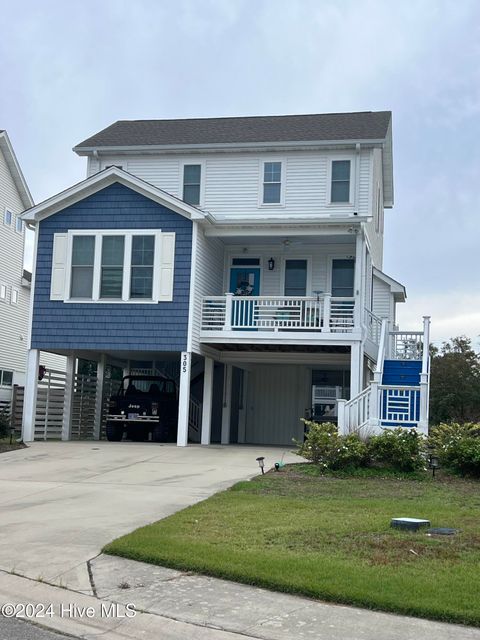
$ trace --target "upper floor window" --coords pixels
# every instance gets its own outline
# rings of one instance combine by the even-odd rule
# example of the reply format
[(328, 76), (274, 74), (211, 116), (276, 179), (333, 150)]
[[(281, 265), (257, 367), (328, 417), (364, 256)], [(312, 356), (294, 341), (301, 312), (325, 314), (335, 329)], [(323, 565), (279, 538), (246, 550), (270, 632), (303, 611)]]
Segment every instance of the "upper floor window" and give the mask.
[(12, 286), (11, 293), (11, 299), (10, 301), (12, 305), (17, 305), (19, 300), (19, 290), (13, 287)]
[(100, 298), (106, 298), (121, 299), (123, 287), (124, 258), (125, 248), (125, 236), (103, 236), (102, 241), (101, 273), (100, 280)]
[(282, 163), (278, 161), (270, 161), (268, 162), (264, 162), (263, 167), (263, 204), (281, 204), (282, 188)]
[(132, 241), (131, 272), (130, 298), (136, 298), (151, 299), (153, 288), (153, 274), (155, 246), (155, 236), (133, 236)]
[(19, 216), (17, 214), (15, 223), (16, 225), (16, 232), (21, 234), (23, 231), (23, 222)]
[(331, 164), (331, 203), (348, 203), (350, 200), (350, 184), (351, 162), (350, 160), (333, 160)]
[(7, 386), (11, 387), (13, 383), (13, 372), (11, 371), (4, 370), (0, 370), (0, 386)]
[(185, 164), (183, 167), (183, 199), (187, 204), (198, 205), (200, 204), (201, 189), (201, 172), (202, 168), (201, 164)]
[(13, 214), (10, 210), (6, 209), (5, 208), (4, 217), (4, 224), (11, 227), (13, 218)]
[(0, 283), (0, 301), (4, 301), (5, 302), (7, 298), (7, 285), (3, 283)]
[(95, 236), (74, 236), (72, 244), (71, 278), (70, 295), (71, 298), (83, 298), (87, 299), (92, 298), (93, 288), (93, 279), (95, 256)]

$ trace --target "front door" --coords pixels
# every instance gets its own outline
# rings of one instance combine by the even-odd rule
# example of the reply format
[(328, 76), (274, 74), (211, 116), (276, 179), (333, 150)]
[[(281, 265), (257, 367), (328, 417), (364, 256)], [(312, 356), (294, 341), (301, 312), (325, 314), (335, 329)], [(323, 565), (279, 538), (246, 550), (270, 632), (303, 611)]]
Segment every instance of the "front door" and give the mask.
[[(230, 271), (230, 292), (237, 297), (245, 297), (258, 296), (260, 291), (260, 267), (246, 267), (232, 267)], [(232, 313), (232, 325), (238, 329), (247, 330), (254, 327), (254, 302), (247, 300), (242, 301), (234, 301), (234, 305)]]

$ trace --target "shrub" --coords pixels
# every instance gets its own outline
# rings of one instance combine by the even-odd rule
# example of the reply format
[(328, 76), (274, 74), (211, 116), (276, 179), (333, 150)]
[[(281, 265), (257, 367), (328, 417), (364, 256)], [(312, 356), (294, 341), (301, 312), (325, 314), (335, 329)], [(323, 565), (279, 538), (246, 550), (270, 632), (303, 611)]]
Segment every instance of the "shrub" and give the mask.
[(429, 445), (435, 452), (439, 459), (441, 465), (461, 475), (469, 475), (480, 477), (480, 424), (470, 423), (459, 424), (459, 423), (442, 423), (437, 426), (433, 427), (428, 441)]
[(10, 430), (10, 417), (8, 411), (5, 409), (0, 409), (0, 438), (4, 438), (9, 434)]
[(380, 435), (371, 436), (368, 442), (368, 447), (369, 453), (373, 462), (381, 466), (386, 466), (396, 470), (409, 472), (418, 470), (425, 467), (426, 459), (425, 460), (424, 438), (413, 429), (398, 428), (393, 430), (386, 430)]
[(298, 444), (297, 454), (327, 470), (338, 470), (353, 467), (363, 466), (367, 463), (368, 457), (367, 445), (355, 434), (351, 434), (343, 436), (339, 435), (335, 423), (318, 423), (311, 421), (304, 421), (308, 430), (304, 442)]

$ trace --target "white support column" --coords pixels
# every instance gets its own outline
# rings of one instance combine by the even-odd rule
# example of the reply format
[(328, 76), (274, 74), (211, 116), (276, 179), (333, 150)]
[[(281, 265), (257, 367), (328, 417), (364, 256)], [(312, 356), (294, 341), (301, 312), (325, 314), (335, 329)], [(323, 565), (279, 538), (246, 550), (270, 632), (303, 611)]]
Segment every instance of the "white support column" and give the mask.
[(27, 356), (26, 381), (25, 388), (22, 427), (22, 439), (26, 442), (34, 441), (36, 407), (37, 401), (38, 373), (39, 373), (39, 350), (35, 349), (29, 349)]
[(191, 352), (181, 352), (180, 380), (179, 399), (178, 418), (177, 441), (177, 446), (187, 446), (188, 442), (188, 425), (189, 417), (190, 395), (191, 361)]
[(225, 318), (223, 330), (226, 331), (232, 331), (232, 320), (233, 304), (233, 300), (234, 294), (228, 292), (224, 294), (226, 298), (225, 314)]
[(362, 321), (363, 313), (362, 304), (363, 300), (362, 287), (363, 259), (364, 255), (364, 245), (363, 232), (359, 230), (356, 237), (355, 265), (354, 278), (354, 295), (355, 299), (354, 316), (354, 325), (357, 330), (360, 328)]
[(331, 329), (330, 330), (331, 307), (331, 293), (324, 293), (323, 314), (323, 323), (322, 332), (329, 333)]
[(213, 388), (214, 362), (213, 358), (205, 357), (204, 370), (203, 404), (202, 411), (201, 445), (209, 445), (211, 441), (211, 428), (212, 410)]
[(229, 444), (230, 438), (231, 407), (232, 387), (232, 364), (225, 364), (224, 375), (223, 405), (222, 414), (221, 444)]
[(422, 365), (422, 370), (420, 376), (420, 413), (418, 426), (418, 430), (423, 433), (428, 434), (429, 410), (429, 363), (430, 359), (429, 354), (430, 326), (430, 316), (424, 316), (423, 321), (423, 342)]
[(94, 431), (94, 439), (99, 441), (101, 433), (101, 427), (103, 404), (103, 397), (104, 381), (106, 361), (106, 355), (102, 354), (99, 361), (97, 363), (97, 374), (96, 397), (95, 408)]
[(356, 396), (362, 390), (363, 370), (363, 348), (360, 342), (354, 342), (351, 347), (351, 361), (350, 384), (350, 399)]
[(66, 363), (66, 380), (63, 415), (62, 430), (62, 440), (67, 441), (71, 439), (71, 426), (73, 402), (74, 384), (76, 361), (75, 355), (67, 356)]

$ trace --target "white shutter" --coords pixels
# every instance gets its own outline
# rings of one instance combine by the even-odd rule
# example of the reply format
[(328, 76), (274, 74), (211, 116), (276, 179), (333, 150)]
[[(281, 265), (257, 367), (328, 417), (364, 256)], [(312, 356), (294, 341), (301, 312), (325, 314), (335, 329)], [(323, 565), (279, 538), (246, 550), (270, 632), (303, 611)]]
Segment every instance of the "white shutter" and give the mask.
[(66, 275), (67, 256), (68, 236), (69, 235), (61, 233), (54, 234), (52, 261), (51, 284), (50, 297), (51, 300), (65, 300)]
[(173, 301), (173, 295), (174, 270), (175, 248), (175, 232), (162, 232), (160, 235), (160, 259), (159, 282), (159, 290), (158, 301)]

